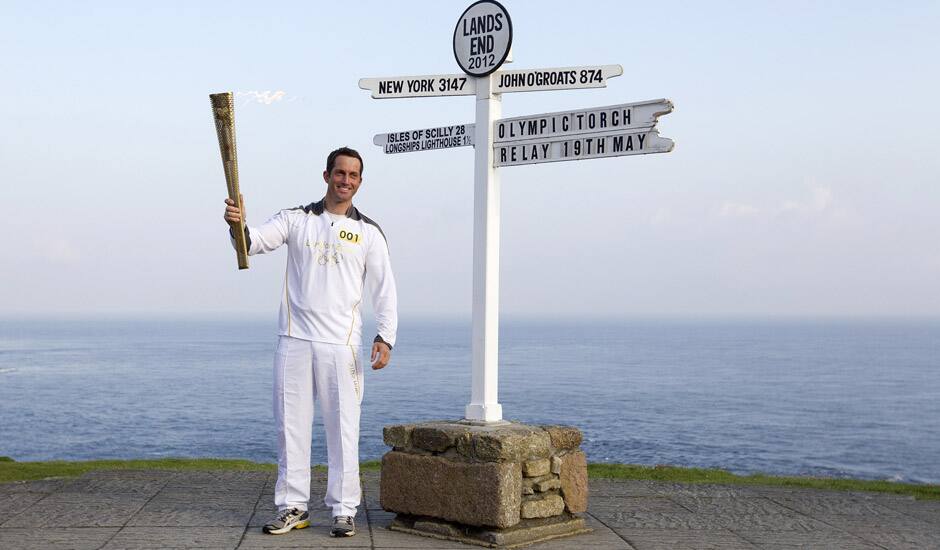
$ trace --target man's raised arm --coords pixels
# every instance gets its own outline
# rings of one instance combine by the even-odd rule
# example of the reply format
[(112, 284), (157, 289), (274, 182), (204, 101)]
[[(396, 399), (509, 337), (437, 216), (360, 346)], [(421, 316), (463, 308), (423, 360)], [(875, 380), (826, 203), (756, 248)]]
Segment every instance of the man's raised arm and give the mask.
[[(286, 242), (289, 231), (289, 224), (286, 210), (282, 210), (273, 216), (260, 227), (254, 228), (244, 225), (249, 255), (261, 254), (273, 251)], [(229, 225), (229, 232), (233, 246), (235, 246), (234, 235), (232, 234), (233, 228), (242, 218), (242, 213), (232, 199), (225, 198), (226, 207), (224, 218)], [(240, 204), (245, 205), (243, 196)]]

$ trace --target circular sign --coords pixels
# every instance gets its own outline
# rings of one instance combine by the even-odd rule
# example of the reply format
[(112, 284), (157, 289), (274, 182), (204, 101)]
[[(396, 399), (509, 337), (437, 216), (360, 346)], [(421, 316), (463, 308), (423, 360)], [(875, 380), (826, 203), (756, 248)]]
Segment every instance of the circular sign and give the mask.
[(461, 69), (469, 75), (477, 77), (486, 76), (495, 71), (502, 65), (509, 53), (512, 41), (512, 23), (507, 10), (496, 0), (480, 0), (467, 8), (458, 20), (453, 36), (453, 49), (456, 60)]

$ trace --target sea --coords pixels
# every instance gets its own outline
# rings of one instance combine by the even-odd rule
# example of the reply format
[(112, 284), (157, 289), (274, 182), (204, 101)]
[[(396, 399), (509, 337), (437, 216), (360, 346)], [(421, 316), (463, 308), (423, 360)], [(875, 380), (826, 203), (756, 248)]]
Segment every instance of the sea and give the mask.
[[(940, 319), (642, 319), (548, 320), (508, 318), (501, 320), (499, 347), (499, 398), (506, 419), (537, 424), (567, 424), (581, 428), (589, 461), (722, 468), (738, 473), (825, 476), (940, 484)], [(160, 318), (0, 319), (0, 454), (19, 461), (199, 457), (234, 458), (276, 462), (276, 439), (272, 411), (272, 362), (277, 339), (275, 318)], [(403, 318), (390, 366), (380, 371), (366, 370), (360, 444), (361, 459), (378, 459), (389, 449), (381, 442), (383, 425), (462, 417), (470, 395), (470, 320)], [(314, 422), (313, 462), (326, 463), (322, 423)]]

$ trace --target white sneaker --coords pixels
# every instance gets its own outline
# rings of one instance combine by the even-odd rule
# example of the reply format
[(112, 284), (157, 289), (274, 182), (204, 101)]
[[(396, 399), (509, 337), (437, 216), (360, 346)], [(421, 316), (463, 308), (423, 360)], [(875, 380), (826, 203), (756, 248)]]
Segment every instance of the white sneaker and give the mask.
[(308, 512), (297, 508), (291, 508), (280, 511), (275, 518), (263, 526), (263, 532), (269, 534), (282, 534), (286, 533), (292, 529), (302, 529), (310, 526)]
[(330, 533), (331, 537), (350, 537), (355, 535), (355, 527), (354, 518), (350, 516), (334, 516), (332, 526)]

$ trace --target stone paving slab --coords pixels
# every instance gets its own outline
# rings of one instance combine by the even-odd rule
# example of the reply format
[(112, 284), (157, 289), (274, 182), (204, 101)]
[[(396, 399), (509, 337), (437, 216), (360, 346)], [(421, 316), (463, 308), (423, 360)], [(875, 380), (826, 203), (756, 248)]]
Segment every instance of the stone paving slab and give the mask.
[(2, 518), (14, 515), (19, 513), (42, 499), (48, 497), (47, 493), (10, 492), (12, 493), (0, 493), (0, 522), (3, 522)]
[(752, 543), (758, 548), (778, 548), (783, 549), (800, 548), (835, 549), (870, 550), (882, 548), (857, 536), (835, 530), (808, 532), (787, 532), (777, 531), (773, 532), (749, 530), (734, 531), (740, 537)]
[(747, 549), (752, 550), (756, 547), (741, 537), (724, 529), (689, 530), (614, 528), (615, 532), (634, 548), (638, 550), (742, 550)]
[(147, 502), (147, 497), (119, 494), (111, 495), (58, 492), (51, 494), (36, 503), (9, 516), (7, 520), (0, 524), (0, 528), (14, 527), (35, 529), (57, 527), (121, 527)]
[(754, 496), (761, 496), (771, 498), (796, 494), (819, 499), (829, 498), (840, 499), (848, 498), (859, 501), (903, 501), (914, 500), (911, 496), (886, 493), (855, 491), (845, 491), (777, 486), (748, 486), (741, 489), (751, 492)]
[(916, 501), (908, 499), (909, 500), (886, 502), (879, 503), (883, 506), (910, 516), (915, 517), (927, 521), (933, 525), (940, 525), (940, 501)]
[(856, 535), (876, 545), (880, 548), (885, 548), (893, 550), (928, 550), (940, 548), (940, 537), (935, 533), (911, 532), (890, 532), (880, 531), (878, 532), (858, 532)]
[(670, 499), (690, 512), (700, 514), (722, 516), (765, 515), (793, 515), (795, 511), (769, 499), (761, 497), (751, 498), (721, 498), (690, 496), (677, 496)]
[(636, 512), (645, 513), (684, 514), (692, 511), (685, 507), (675, 500), (660, 496), (648, 497), (597, 497), (590, 495), (588, 506), (589, 512), (595, 515), (605, 517), (613, 517), (619, 512), (632, 514)]
[(20, 528), (0, 528), (0, 547), (4, 550), (40, 550), (57, 549), (96, 550), (100, 548), (119, 532), (119, 528), (49, 528), (40, 530)]
[(474, 548), (482, 548), (477, 546), (471, 546), (458, 542), (418, 536), (397, 531), (388, 530), (388, 526), (396, 514), (369, 511), (371, 523), (374, 548), (391, 549), (391, 548), (402, 549), (438, 550), (451, 549), (466, 550)]
[(626, 497), (660, 496), (659, 485), (655, 481), (637, 480), (621, 480), (599, 479), (592, 479), (590, 482), (590, 498), (607, 496)]
[(57, 492), (58, 494), (67, 493), (104, 495), (133, 495), (145, 497), (151, 497), (156, 494), (162, 489), (165, 482), (155, 483), (143, 481), (138, 486), (133, 482), (126, 482), (115, 480), (82, 480), (64, 485)]
[(831, 525), (817, 519), (794, 513), (779, 514), (748, 513), (744, 514), (724, 513), (717, 512), (713, 514), (707, 514), (703, 516), (713, 518), (723, 527), (733, 530), (745, 530), (769, 532), (799, 532), (806, 533), (831, 531)]
[(717, 519), (694, 514), (689, 512), (677, 513), (663, 513), (636, 511), (632, 512), (618, 512), (611, 515), (597, 514), (592, 514), (606, 524), (619, 532), (624, 529), (640, 529), (687, 530), (721, 530), (725, 527), (723, 523)]
[(710, 484), (687, 484), (667, 482), (649, 482), (653, 491), (660, 495), (670, 497), (676, 497), (680, 496), (689, 497), (728, 498), (745, 498), (763, 496), (752, 487), (742, 486), (714, 485)]
[(241, 541), (244, 531), (242, 527), (137, 527), (126, 527), (119, 532), (103, 546), (103, 550), (122, 549), (159, 550), (171, 548), (175, 549), (182, 548), (192, 549), (196, 548), (235, 549)]
[(884, 501), (844, 497), (840, 498), (824, 497), (818, 497), (814, 495), (798, 495), (790, 494), (785, 496), (773, 496), (768, 499), (778, 504), (792, 510), (809, 515), (835, 515), (882, 516), (895, 517), (900, 516), (900, 512), (886, 505)]
[(172, 527), (211, 527), (218, 526), (239, 527), (243, 530), (251, 517), (254, 509), (252, 504), (247, 502), (239, 505), (215, 506), (210, 504), (198, 505), (194, 503), (174, 505), (160, 505), (148, 504), (126, 523), (131, 526)]
[(219, 471), (203, 472), (196, 471), (194, 472), (181, 472), (169, 479), (165, 487), (167, 489), (173, 489), (209, 492), (227, 492), (235, 494), (246, 493), (257, 495), (261, 493), (268, 481), (269, 474), (264, 472)]
[(264, 534), (260, 528), (249, 528), (238, 548), (243, 549), (314, 548), (374, 548), (367, 525), (363, 525), (364, 521), (357, 521), (357, 535), (353, 537), (335, 538), (329, 536), (329, 522), (320, 521), (308, 528), (300, 530), (295, 530), (283, 535), (272, 535)]
[(363, 504), (367, 509), (381, 511), (382, 509), (380, 502), (380, 496), (377, 486), (376, 490), (367, 492), (363, 494)]
[(94, 493), (107, 494), (121, 494), (126, 493), (152, 496), (162, 489), (177, 473), (169, 471), (148, 471), (123, 470), (119, 471), (110, 471), (90, 472), (79, 478), (63, 482), (57, 491), (64, 492)]
[(363, 504), (367, 509), (372, 510), (381, 511), (379, 486), (380, 482), (380, 472), (367, 472), (362, 474), (363, 484), (368, 490), (364, 491), (363, 496)]
[(48, 479), (46, 480), (22, 481), (7, 483), (0, 483), (0, 494), (31, 492), (42, 493), (49, 493), (54, 492), (60, 488), (64, 484), (73, 480), (55, 479)]
[(537, 544), (530, 547), (536, 550), (570, 550), (574, 548), (580, 549), (599, 550), (615, 549), (622, 550), (632, 550), (636, 548), (626, 541), (612, 529), (588, 514), (585, 518), (587, 527), (593, 530), (590, 533), (568, 537), (564, 537)]
[[(266, 472), (214, 471), (210, 472), (106, 471), (88, 473), (78, 478), (0, 484), (0, 550), (27, 548), (85, 548), (89, 549), (164, 548), (258, 549), (269, 548), (469, 549), (473, 546), (387, 530), (394, 515), (379, 508), (379, 473), (363, 473), (363, 503), (357, 517), (357, 536), (339, 539), (329, 537), (330, 512), (322, 503), (327, 474), (314, 471), (311, 482), (311, 527), (279, 536), (262, 534), (260, 527), (274, 515), (273, 491), (276, 474)], [(905, 496), (769, 487), (698, 485), (644, 481), (592, 480), (588, 512), (584, 517), (592, 533), (535, 544), (534, 550), (591, 549), (700, 549), (809, 548), (832, 549), (940, 549), (940, 501), (918, 501)]]

